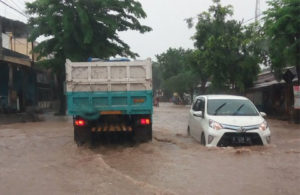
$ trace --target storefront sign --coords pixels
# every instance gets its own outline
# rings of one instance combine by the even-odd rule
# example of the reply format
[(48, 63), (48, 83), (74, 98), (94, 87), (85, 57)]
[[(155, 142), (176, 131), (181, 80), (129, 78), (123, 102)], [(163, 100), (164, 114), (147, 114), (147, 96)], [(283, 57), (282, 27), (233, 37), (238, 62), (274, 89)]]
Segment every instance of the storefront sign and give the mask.
[(300, 86), (294, 86), (294, 108), (296, 109), (300, 109)]

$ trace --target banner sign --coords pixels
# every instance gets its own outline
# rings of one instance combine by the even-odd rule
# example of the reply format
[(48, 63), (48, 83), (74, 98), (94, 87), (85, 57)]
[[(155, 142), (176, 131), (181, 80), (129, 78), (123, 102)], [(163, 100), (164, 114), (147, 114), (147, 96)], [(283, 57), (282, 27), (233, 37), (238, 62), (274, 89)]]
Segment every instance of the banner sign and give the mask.
[(294, 109), (300, 109), (300, 86), (295, 86), (293, 87), (294, 91)]

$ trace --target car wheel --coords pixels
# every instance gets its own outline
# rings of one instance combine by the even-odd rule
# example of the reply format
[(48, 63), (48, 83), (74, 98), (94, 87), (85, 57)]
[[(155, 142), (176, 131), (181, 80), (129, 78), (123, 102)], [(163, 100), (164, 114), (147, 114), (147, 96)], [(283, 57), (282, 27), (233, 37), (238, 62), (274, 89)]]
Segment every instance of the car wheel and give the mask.
[(187, 131), (187, 135), (190, 136), (190, 127), (188, 125)]
[(201, 145), (206, 146), (205, 136), (203, 132), (201, 135)]

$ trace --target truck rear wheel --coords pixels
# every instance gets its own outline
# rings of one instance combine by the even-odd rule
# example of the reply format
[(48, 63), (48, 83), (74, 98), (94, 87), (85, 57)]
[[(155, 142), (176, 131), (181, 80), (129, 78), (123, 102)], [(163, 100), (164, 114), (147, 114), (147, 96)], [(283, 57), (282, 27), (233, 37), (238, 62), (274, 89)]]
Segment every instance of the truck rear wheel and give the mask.
[(91, 141), (91, 132), (89, 128), (87, 127), (79, 127), (75, 126), (74, 129), (74, 140), (78, 146), (80, 146), (90, 141)]

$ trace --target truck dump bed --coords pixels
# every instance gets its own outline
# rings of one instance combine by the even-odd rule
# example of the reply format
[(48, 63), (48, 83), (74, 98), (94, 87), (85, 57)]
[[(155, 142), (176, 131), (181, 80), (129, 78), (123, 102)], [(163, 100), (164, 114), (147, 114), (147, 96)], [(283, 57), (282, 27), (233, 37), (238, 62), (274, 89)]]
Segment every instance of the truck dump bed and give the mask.
[(138, 114), (152, 114), (152, 65), (151, 60), (139, 61), (115, 62), (72, 62), (67, 59), (66, 66), (66, 83), (67, 97), (68, 113), (71, 115), (78, 115), (88, 108), (99, 111), (100, 113), (107, 113)]

